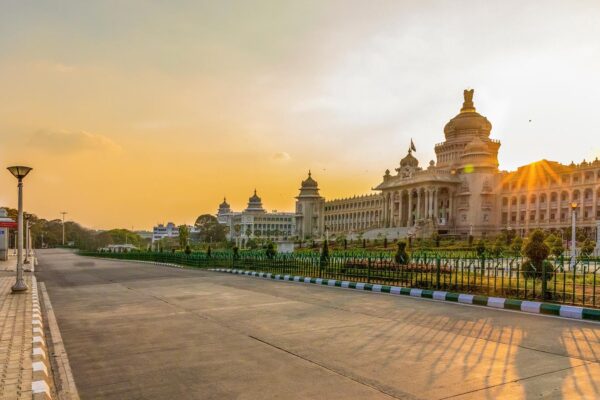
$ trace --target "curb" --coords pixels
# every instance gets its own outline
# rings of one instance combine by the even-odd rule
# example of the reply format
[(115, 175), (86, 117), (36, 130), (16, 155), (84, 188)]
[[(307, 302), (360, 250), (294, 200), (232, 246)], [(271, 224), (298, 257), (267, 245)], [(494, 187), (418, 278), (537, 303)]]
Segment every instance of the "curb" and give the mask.
[(393, 295), (402, 295), (421, 298), (426, 298), (434, 300), (466, 304), (537, 314), (542, 314), (574, 319), (592, 321), (600, 321), (600, 310), (574, 306), (504, 298), (451, 292), (383, 285), (360, 282), (342, 281), (331, 279), (317, 278), (249, 271), (234, 269), (208, 269), (209, 271), (231, 273), (268, 279), (298, 282), (365, 291), (387, 293)]
[(36, 277), (32, 275), (32, 286), (31, 290), (32, 302), (32, 365), (33, 369), (32, 392), (34, 400), (41, 399), (52, 399), (50, 387), (50, 378), (49, 374), (50, 368), (46, 343), (44, 335), (43, 322), (38, 294), (37, 281)]

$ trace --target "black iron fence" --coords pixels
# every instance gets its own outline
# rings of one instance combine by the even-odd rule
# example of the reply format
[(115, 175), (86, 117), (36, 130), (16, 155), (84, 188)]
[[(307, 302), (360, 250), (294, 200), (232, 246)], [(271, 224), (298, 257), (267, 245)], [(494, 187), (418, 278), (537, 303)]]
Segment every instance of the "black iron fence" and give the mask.
[(549, 260), (537, 269), (521, 257), (444, 257), (432, 254), (414, 255), (407, 264), (398, 264), (391, 256), (334, 255), (326, 259), (311, 254), (266, 256), (258, 252), (234, 254), (230, 252), (215, 252), (209, 256), (205, 253), (170, 253), (148, 252), (112, 253), (82, 252), (82, 255), (99, 257), (169, 263), (198, 268), (230, 268), (278, 274), (351, 281), (397, 286), (470, 293), (527, 300), (539, 300), (567, 304), (600, 307), (599, 269), (600, 262), (595, 259), (572, 259), (564, 257)]

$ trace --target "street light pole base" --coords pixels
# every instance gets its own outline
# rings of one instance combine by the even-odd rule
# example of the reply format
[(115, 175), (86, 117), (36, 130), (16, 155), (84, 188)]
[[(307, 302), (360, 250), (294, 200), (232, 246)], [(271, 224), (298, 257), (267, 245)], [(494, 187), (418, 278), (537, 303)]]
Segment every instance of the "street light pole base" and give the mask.
[(28, 288), (27, 284), (23, 281), (21, 280), (22, 281), (17, 281), (12, 287), (11, 289), (13, 293), (18, 293), (25, 292), (29, 289)]

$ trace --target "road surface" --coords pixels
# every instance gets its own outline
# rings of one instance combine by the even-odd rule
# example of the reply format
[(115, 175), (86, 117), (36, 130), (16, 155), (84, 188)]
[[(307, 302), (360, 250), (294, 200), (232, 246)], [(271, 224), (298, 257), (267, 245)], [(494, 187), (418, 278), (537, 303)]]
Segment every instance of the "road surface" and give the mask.
[(45, 282), (55, 311), (81, 399), (503, 399), (557, 399), (600, 398), (600, 325), (590, 323), (417, 299), (203, 271), (151, 266), (147, 264), (84, 258), (63, 250), (39, 250), (38, 280)]

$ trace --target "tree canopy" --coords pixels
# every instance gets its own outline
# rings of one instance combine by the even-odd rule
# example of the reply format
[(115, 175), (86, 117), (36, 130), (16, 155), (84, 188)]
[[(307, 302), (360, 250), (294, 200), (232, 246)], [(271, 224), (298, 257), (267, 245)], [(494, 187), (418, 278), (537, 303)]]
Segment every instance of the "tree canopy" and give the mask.
[(224, 226), (220, 224), (215, 216), (208, 214), (203, 214), (196, 219), (195, 226), (198, 231), (197, 235), (200, 242), (222, 242), (226, 240), (226, 231)]

